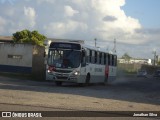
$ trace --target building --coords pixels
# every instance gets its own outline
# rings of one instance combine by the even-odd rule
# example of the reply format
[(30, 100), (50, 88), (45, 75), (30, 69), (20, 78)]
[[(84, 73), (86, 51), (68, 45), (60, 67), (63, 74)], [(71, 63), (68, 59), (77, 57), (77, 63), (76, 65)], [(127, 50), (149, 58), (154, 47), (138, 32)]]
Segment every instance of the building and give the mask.
[(22, 44), (17, 43), (14, 44), (12, 39), (10, 38), (12, 37), (6, 37), (2, 38), (1, 36), (0, 43), (0, 72), (11, 73), (17, 73), (30, 74), (36, 78), (39, 79), (44, 79), (45, 75), (44, 73), (45, 73), (44, 55), (45, 48), (41, 46), (29, 44), (25, 44), (21, 43)]
[(11, 36), (0, 36), (0, 43), (13, 43), (13, 40)]
[(152, 65), (152, 60), (150, 59), (142, 59), (132, 58), (128, 60), (120, 58), (119, 60), (118, 58), (118, 62), (121, 63), (132, 64), (136, 63), (137, 64), (145, 64)]

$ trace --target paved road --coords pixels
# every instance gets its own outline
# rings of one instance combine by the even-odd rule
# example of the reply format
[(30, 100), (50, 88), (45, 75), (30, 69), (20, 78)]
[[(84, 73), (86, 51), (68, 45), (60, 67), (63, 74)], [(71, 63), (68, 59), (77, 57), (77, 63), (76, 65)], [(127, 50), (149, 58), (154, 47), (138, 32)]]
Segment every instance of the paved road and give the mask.
[(13, 79), (0, 76), (0, 93), (1, 97), (0, 102), (0, 106), (1, 110), (10, 111), (16, 110), (21, 111), (31, 111), (29, 110), (38, 111), (40, 110), (45, 111), (73, 110), (74, 111), (80, 110), (111, 111), (140, 111), (145, 111), (149, 110), (156, 111), (160, 111), (160, 80), (156, 79), (148, 78), (137, 78), (133, 76), (131, 77), (127, 77), (119, 78), (110, 85), (106, 86), (100, 84), (96, 84), (85, 87), (81, 87), (75, 84), (65, 84), (61, 87), (57, 87), (54, 83), (50, 82), (39, 82), (27, 80), (23, 80)]

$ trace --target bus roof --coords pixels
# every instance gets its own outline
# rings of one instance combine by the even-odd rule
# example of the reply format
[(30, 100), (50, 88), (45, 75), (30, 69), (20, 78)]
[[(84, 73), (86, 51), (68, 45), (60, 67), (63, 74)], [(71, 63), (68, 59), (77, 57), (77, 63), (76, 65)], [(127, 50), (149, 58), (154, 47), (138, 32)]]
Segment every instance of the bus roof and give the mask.
[(84, 40), (76, 40), (68, 39), (64, 39), (50, 38), (45, 39), (48, 41), (55, 42), (66, 42), (77, 43), (84, 44)]
[(111, 54), (115, 55), (117, 54), (111, 51), (109, 51), (103, 48), (91, 46), (90, 45), (86, 45), (84, 40), (79, 40), (65, 39), (49, 38), (47, 38), (44, 44), (49, 46), (52, 42), (62, 42), (75, 43), (83, 45), (82, 46), (82, 47), (93, 50), (97, 51)]
[(116, 53), (114, 53), (111, 51), (106, 50), (103, 48), (91, 46), (83, 44), (82, 46), (85, 48), (92, 50), (99, 51), (100, 52), (107, 53), (111, 54), (116, 55)]

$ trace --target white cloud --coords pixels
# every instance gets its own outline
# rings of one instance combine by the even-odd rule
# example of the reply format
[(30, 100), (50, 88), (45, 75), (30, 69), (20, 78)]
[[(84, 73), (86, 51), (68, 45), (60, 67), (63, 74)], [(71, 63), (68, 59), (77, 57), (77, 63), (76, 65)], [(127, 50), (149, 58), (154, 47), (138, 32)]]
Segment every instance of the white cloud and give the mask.
[[(28, 4), (28, 5), (32, 3), (34, 7), (18, 6), (17, 10), (22, 8), (23, 7), (24, 15), (23, 14), (19, 12), (19, 16), (17, 15), (14, 16), (17, 17), (17, 21), (11, 19), (10, 23), (14, 23), (16, 25), (13, 25), (12, 30), (16, 29), (31, 28), (33, 29), (37, 27), (46, 34), (52, 37), (53, 36), (63, 37), (67, 34), (69, 35), (83, 34), (78, 36), (82, 37), (76, 39), (81, 39), (90, 40), (90, 38), (94, 38), (97, 37), (97, 39), (104, 40), (112, 40), (115, 38), (120, 41), (126, 43), (133, 43), (135, 44), (142, 43), (145, 41), (140, 39), (142, 37), (140, 33), (136, 33), (135, 30), (138, 29), (142, 29), (141, 25), (137, 19), (131, 17), (126, 15), (124, 11), (120, 8), (125, 5), (125, 0), (69, 0), (58, 1), (52, 0), (35, 0), (37, 1), (33, 2), (30, 0), (25, 0)], [(54, 33), (49, 31), (49, 29), (54, 30)], [(85, 28), (86, 33), (84, 33), (84, 29), (81, 28)], [(36, 12), (34, 8), (35, 6), (37, 11)], [(44, 6), (44, 2), (46, 6), (45, 8)], [(68, 37), (72, 38), (72, 36)], [(16, 13), (16, 9), (15, 12), (13, 13)]]
[[(36, 29), (34, 28), (36, 24), (36, 10), (35, 12), (34, 8), (30, 7), (24, 7), (26, 6), (22, 7), (24, 6), (20, 7), (19, 8), (19, 9), (14, 8), (12, 12), (8, 11), (7, 10), (3, 19), (1, 17), (0, 20), (1, 18), (0, 23), (1, 28), (0, 26), (1, 32), (4, 28), (5, 30), (4, 34), (9, 34), (11, 35), (17, 31), (19, 31), (25, 29)], [(10, 17), (12, 19), (6, 19)]]
[(1, 34), (5, 32), (5, 30), (6, 20), (0, 16), (0, 32)]
[[(143, 42), (138, 39), (135, 39), (131, 38), (135, 35), (135, 30), (141, 28), (141, 25), (138, 20), (130, 17), (126, 15), (122, 9), (120, 8), (125, 4), (125, 0), (119, 0), (121, 1), (113, 0), (92, 0), (92, 4), (91, 5), (92, 7), (95, 11), (97, 18), (96, 23), (97, 21), (97, 23), (94, 30), (98, 32), (97, 36), (104, 40), (107, 39), (113, 40), (115, 38), (119, 39), (121, 42), (128, 43), (138, 43)], [(117, 19), (111, 22), (112, 21), (106, 21), (104, 22), (103, 20), (105, 16), (112, 16), (112, 18), (116, 18)], [(133, 36), (131, 37), (129, 36)]]
[[(138, 38), (142, 37), (141, 36), (141, 34), (138, 34), (134, 31), (137, 29), (141, 29), (142, 27), (140, 23), (139, 24), (139, 20), (126, 15), (124, 11), (120, 8), (125, 5), (125, 0), (78, 0), (67, 0), (70, 1), (70, 6), (67, 6), (65, 9), (65, 15), (72, 16), (72, 19), (87, 24), (88, 28), (88, 32), (90, 37), (86, 36), (84, 36), (84, 39), (88, 39), (92, 37), (94, 40), (94, 37), (96, 37), (102, 40), (108, 40), (110, 41), (114, 39), (115, 38), (119, 39), (120, 42), (137, 44), (142, 43), (145, 41)], [(81, 31), (79, 31), (79, 33), (84, 33)], [(76, 7), (76, 12), (74, 10)], [(78, 14), (74, 14), (77, 13), (77, 12), (78, 10)], [(73, 32), (76, 34), (74, 31)]]
[(24, 7), (24, 9), (25, 21), (29, 23), (28, 24), (31, 26), (29, 27), (35, 27), (33, 26), (37, 23), (35, 21), (36, 17), (36, 13), (34, 9), (35, 8), (28, 7)]
[(68, 16), (73, 17), (71, 16), (75, 16), (73, 15), (79, 13), (76, 9), (75, 11), (71, 6), (65, 5), (67, 6), (64, 6), (65, 15)]
[(8, 9), (2, 12), (6, 15), (6, 16), (13, 17), (15, 10), (14, 12), (14, 8), (9, 8), (11, 9)]
[[(114, 38), (116, 38), (118, 43), (122, 43), (126, 45), (130, 44), (133, 45), (143, 45), (152, 42), (152, 40), (157, 43), (160, 44), (159, 40), (160, 34), (152, 30), (144, 30), (139, 20), (133, 17), (126, 15), (125, 11), (121, 8), (125, 5), (125, 0), (33, 0), (25, 0), (16, 2), (16, 4), (8, 6), (0, 6), (0, 30), (1, 34), (8, 34), (16, 32), (17, 30), (28, 29), (35, 29), (46, 35), (49, 37), (65, 38), (76, 39), (80, 39), (87, 40), (88, 43), (93, 43), (95, 37), (97, 40), (97, 45), (104, 47), (109, 46), (109, 44), (113, 42)], [(131, 50), (129, 46), (127, 50)], [(102, 40), (104, 42), (98, 42)], [(147, 48), (145, 45), (145, 50)]]
[(68, 20), (64, 22), (53, 22), (45, 26), (44, 25), (45, 32), (46, 30), (47, 35), (51, 37), (54, 36), (60, 37), (61, 35), (61, 37), (65, 36), (70, 33), (73, 32), (80, 30), (85, 31), (86, 31), (88, 27), (87, 26), (86, 24), (77, 22), (76, 21)]
[(55, 0), (37, 0), (38, 3), (51, 3), (51, 4), (55, 3)]
[[(54, 4), (53, 3), (56, 1), (54, 0), (34, 0), (35, 1), (39, 4), (48, 3)], [(33, 2), (33, 0), (28, 0), (24, 0), (28, 2)]]

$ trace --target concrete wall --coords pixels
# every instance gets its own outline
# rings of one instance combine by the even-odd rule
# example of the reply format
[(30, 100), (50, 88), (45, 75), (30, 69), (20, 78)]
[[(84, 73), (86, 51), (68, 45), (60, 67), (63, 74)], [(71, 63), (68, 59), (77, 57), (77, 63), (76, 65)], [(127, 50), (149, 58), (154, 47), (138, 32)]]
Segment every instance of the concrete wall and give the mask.
[(44, 52), (45, 54), (45, 48), (40, 46), (33, 46), (33, 51), (32, 66), (32, 75), (37, 79), (42, 79), (40, 80), (45, 79), (45, 66), (44, 62), (45, 58), (44, 59), (45, 55)]
[(32, 66), (32, 56), (33, 46), (29, 44), (13, 44), (7, 43), (4, 43), (0, 44), (0, 71), (9, 72), (18, 72), (31, 73), (32, 69), (31, 70)]
[(0, 46), (0, 72), (4, 72), (19, 73), (24, 73), (31, 74), (35, 77), (39, 79), (43, 79), (44, 77), (45, 70), (44, 61), (44, 55), (45, 49), (44, 47), (36, 46), (29, 44), (15, 44), (5, 43), (1, 43)]

